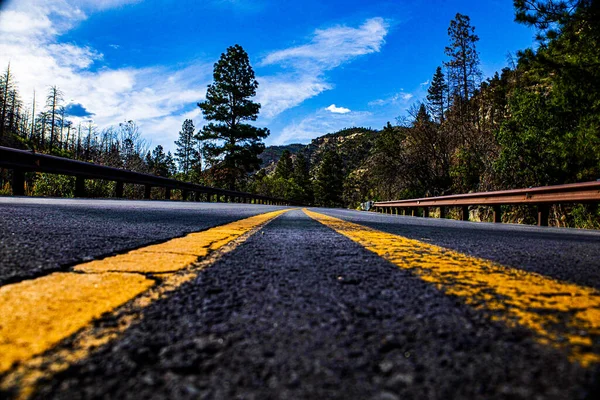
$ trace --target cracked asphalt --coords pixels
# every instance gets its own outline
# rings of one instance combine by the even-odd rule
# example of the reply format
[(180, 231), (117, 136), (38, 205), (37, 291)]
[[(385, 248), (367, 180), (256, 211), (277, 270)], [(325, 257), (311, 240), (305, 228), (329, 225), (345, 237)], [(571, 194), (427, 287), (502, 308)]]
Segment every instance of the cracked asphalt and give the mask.
[[(593, 399), (599, 394), (600, 370), (596, 364), (584, 369), (559, 350), (540, 344), (529, 330), (493, 321), (488, 314), (444, 293), (407, 270), (401, 269), (296, 210), (283, 214), (172, 293), (149, 305), (120, 337), (64, 371), (41, 383), (33, 398), (80, 399), (86, 398), (277, 399), (573, 399)], [(46, 204), (8, 204), (0, 198), (0, 260), (3, 279), (23, 279), (89, 258), (105, 255), (275, 209), (263, 206), (178, 203), (135, 202)], [(314, 209), (325, 214), (431, 243), (592, 288), (600, 287), (600, 235), (596, 232), (417, 219), (330, 209)], [(98, 327), (115, 325), (115, 317), (109, 313), (94, 323)]]

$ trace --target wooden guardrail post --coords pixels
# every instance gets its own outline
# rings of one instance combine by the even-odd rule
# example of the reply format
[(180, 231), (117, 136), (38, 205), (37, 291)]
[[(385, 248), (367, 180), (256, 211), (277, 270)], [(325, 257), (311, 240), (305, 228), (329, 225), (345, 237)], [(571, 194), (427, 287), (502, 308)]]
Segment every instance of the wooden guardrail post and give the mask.
[(115, 193), (115, 197), (118, 198), (123, 198), (124, 196), (124, 184), (122, 181), (118, 181), (116, 182)]
[(144, 187), (144, 199), (151, 199), (151, 192), (152, 186), (147, 184)]
[(171, 196), (171, 189), (167, 187), (166, 189), (165, 187), (165, 200), (170, 200)]
[(500, 205), (497, 205), (493, 206), (493, 222), (496, 223), (501, 223), (502, 215), (501, 207)]
[(541, 204), (537, 206), (538, 218), (538, 226), (542, 227), (543, 225), (544, 227), (548, 226), (549, 214), (549, 205), (545, 204)]
[(24, 196), (25, 194), (25, 174), (23, 170), (18, 169), (14, 169), (13, 171), (12, 180), (12, 189), (13, 195), (18, 196)]
[(77, 176), (76, 178), (75, 185), (75, 191), (74, 196), (79, 198), (84, 197), (85, 197), (85, 180), (86, 179), (81, 176)]
[(440, 219), (445, 219), (447, 214), (446, 213), (446, 208), (443, 206), (441, 206), (439, 207), (440, 211)]
[(187, 201), (187, 200), (189, 196), (189, 191), (187, 190), (183, 190), (181, 191), (182, 195), (182, 201)]
[(462, 216), (462, 221), (469, 221), (469, 207), (467, 206), (462, 206), (462, 213), (461, 218)]
[(429, 207), (423, 207), (423, 217), (425, 218), (429, 218), (430, 214), (430, 212)]

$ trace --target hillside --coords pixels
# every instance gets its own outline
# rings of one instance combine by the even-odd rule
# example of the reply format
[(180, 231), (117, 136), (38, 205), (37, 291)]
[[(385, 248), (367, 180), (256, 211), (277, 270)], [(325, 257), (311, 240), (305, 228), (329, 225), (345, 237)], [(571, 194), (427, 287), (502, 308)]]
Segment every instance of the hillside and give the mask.
[(261, 167), (270, 169), (269, 167), (277, 163), (283, 151), (288, 150), (291, 154), (295, 154), (303, 150), (306, 146), (302, 144), (289, 144), (291, 145), (274, 146), (270, 146), (266, 147), (265, 151), (258, 156), (262, 162)]
[(378, 131), (368, 128), (359, 127), (355, 128), (344, 129), (340, 131), (323, 135), (314, 139), (308, 145), (298, 144), (293, 144), (281, 146), (268, 146), (265, 150), (259, 157), (263, 162), (261, 167), (268, 172), (271, 172), (284, 151), (288, 150), (292, 155), (303, 152), (309, 161), (311, 168), (319, 164), (323, 153), (328, 149), (336, 150), (340, 155), (344, 162), (345, 171), (349, 173), (360, 166), (367, 157), (377, 136)]

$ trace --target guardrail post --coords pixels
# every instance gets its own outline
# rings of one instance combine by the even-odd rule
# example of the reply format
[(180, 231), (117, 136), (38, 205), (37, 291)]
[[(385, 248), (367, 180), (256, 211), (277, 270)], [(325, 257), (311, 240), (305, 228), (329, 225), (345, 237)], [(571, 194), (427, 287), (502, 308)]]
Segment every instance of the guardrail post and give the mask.
[(75, 187), (75, 191), (74, 196), (79, 198), (84, 197), (85, 197), (85, 180), (82, 176), (77, 176), (76, 178)]
[(186, 201), (189, 196), (189, 191), (187, 190), (183, 190), (181, 191), (182, 195), (182, 201)]
[(151, 190), (152, 186), (147, 184), (146, 184), (144, 188), (144, 199), (151, 199)]
[(496, 223), (501, 223), (502, 214), (501, 207), (500, 205), (497, 205), (493, 206), (493, 222)]
[(438, 207), (440, 208), (440, 219), (445, 219), (446, 217), (446, 208), (442, 206)]
[(18, 169), (14, 169), (13, 171), (12, 180), (12, 189), (13, 195), (18, 196), (24, 196), (25, 194), (25, 175), (24, 171)]
[(541, 204), (537, 206), (538, 216), (538, 226), (548, 226), (549, 214), (549, 205), (545, 204)]
[(429, 218), (430, 214), (430, 211), (428, 207), (423, 207), (423, 217), (425, 218)]
[(171, 189), (169, 188), (165, 188), (165, 200), (170, 200), (171, 196)]
[(194, 201), (199, 202), (200, 200), (200, 192), (196, 192), (198, 191), (194, 192)]
[(469, 221), (469, 207), (467, 206), (462, 206), (462, 221)]
[(410, 208), (410, 213), (412, 217), (415, 217), (416, 215), (416, 209), (413, 207)]
[(120, 181), (117, 181), (116, 184), (115, 193), (115, 197), (118, 198), (123, 198), (124, 194), (124, 183)]

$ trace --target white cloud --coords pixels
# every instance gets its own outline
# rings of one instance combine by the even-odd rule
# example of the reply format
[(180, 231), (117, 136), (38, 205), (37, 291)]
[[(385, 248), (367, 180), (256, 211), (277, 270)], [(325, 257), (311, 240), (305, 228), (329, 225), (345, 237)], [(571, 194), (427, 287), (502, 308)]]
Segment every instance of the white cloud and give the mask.
[[(93, 114), (94, 122), (101, 128), (127, 120), (136, 120), (145, 137), (157, 144), (161, 144), (167, 149), (171, 148), (184, 119), (192, 118), (198, 127), (203, 120), (195, 103), (205, 98), (206, 85), (212, 81), (212, 60), (176, 72), (167, 66), (157, 66), (149, 68), (106, 68), (103, 54), (92, 47), (72, 42), (61, 42), (61, 35), (85, 21), (89, 14), (112, 7), (120, 7), (136, 3), (141, 0), (14, 0), (4, 5), (0, 14), (0, 69), (4, 69), (9, 61), (25, 105), (31, 102), (34, 89), (36, 93), (36, 110), (42, 110), (46, 89), (53, 84), (63, 90), (65, 103), (79, 104)], [(267, 122), (283, 112), (335, 86), (327, 80), (326, 71), (364, 55), (379, 52), (385, 42), (389, 25), (381, 18), (371, 18), (357, 27), (339, 26), (316, 30), (306, 44), (275, 51), (267, 55), (259, 65), (285, 67), (277, 74), (264, 74), (257, 78), (260, 84), (256, 100), (262, 104), (261, 119)], [(331, 117), (345, 115), (322, 111)]]
[(342, 26), (316, 30), (312, 39), (309, 44), (289, 48), (270, 53), (263, 61), (263, 65), (277, 64), (288, 65), (295, 68), (314, 69), (321, 71), (333, 68), (356, 57), (380, 51), (389, 27), (382, 17), (367, 19), (362, 25), (357, 28)]
[(326, 108), (324, 109), (332, 113), (339, 114), (344, 114), (349, 113), (352, 111), (350, 109), (342, 107), (338, 107), (334, 104), (332, 104)]
[(393, 105), (398, 104), (405, 104), (415, 97), (415, 95), (411, 93), (407, 93), (403, 91), (401, 91), (387, 98), (374, 100), (368, 103), (369, 106), (383, 106), (393, 104)]
[[(50, 0), (43, 2), (39, 0), (26, 0), (10, 3), (0, 14), (0, 68), (4, 69), (9, 62), (21, 95), (27, 105), (36, 90), (36, 110), (43, 108), (46, 89), (52, 85), (58, 86), (64, 94), (65, 103), (79, 104), (94, 115), (94, 122), (101, 128), (127, 120), (136, 120), (147, 139), (170, 148), (184, 119), (189, 115), (197, 119), (199, 112), (189, 110), (205, 97), (206, 85), (211, 80), (212, 64), (202, 62), (174, 73), (168, 67), (108, 69), (102, 66), (104, 56), (93, 48), (59, 41), (58, 35), (85, 19), (87, 10), (103, 9), (137, 2), (137, 0), (86, 0), (82, 1)], [(28, 23), (30, 29), (22, 30), (20, 23)]]
[(260, 62), (259, 66), (279, 65), (292, 72), (281, 74), (275, 77), (259, 77), (258, 101), (264, 106), (262, 111), (267, 118), (273, 118), (285, 110), (296, 106), (308, 99), (318, 95), (324, 91), (333, 89), (333, 85), (327, 81), (325, 75), (327, 71), (361, 56), (380, 51), (388, 31), (388, 24), (381, 18), (367, 19), (363, 24), (356, 28), (345, 26), (336, 26), (326, 29), (319, 29), (315, 31), (308, 44), (275, 51), (270, 53)]
[(427, 80), (421, 83), (419, 84), (422, 86), (428, 86), (430, 82), (431, 81)]
[(258, 77), (259, 84), (256, 101), (261, 104), (261, 116), (268, 119), (276, 116), (287, 109), (297, 106), (304, 101), (332, 88), (332, 85), (310, 75), (306, 75), (296, 76), (292, 74), (288, 75)]

